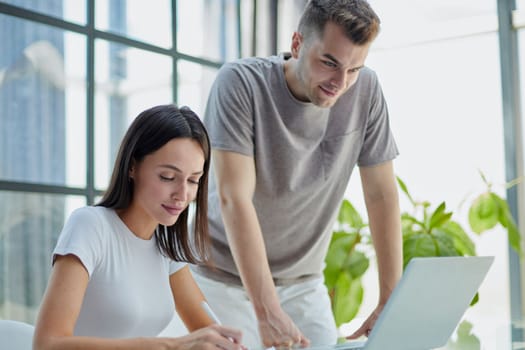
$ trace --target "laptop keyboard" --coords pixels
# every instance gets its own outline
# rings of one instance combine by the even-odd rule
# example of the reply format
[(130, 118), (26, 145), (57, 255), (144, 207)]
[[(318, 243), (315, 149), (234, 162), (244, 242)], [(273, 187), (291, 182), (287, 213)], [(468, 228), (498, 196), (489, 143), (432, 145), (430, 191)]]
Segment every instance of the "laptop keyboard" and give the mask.
[(340, 343), (335, 345), (315, 346), (313, 346), (306, 349), (310, 350), (359, 350), (364, 348), (365, 342), (363, 341), (350, 341), (352, 342), (348, 342)]

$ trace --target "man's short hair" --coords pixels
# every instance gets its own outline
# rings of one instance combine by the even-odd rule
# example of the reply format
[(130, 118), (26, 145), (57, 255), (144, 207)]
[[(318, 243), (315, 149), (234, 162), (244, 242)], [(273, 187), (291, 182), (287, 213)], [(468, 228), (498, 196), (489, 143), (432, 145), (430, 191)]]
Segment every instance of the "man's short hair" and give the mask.
[(343, 27), (346, 36), (357, 45), (364, 45), (373, 41), (379, 32), (380, 26), (380, 19), (366, 0), (310, 0), (307, 4), (299, 22), (298, 31), (307, 40), (313, 37), (322, 37), (326, 22), (332, 22)]

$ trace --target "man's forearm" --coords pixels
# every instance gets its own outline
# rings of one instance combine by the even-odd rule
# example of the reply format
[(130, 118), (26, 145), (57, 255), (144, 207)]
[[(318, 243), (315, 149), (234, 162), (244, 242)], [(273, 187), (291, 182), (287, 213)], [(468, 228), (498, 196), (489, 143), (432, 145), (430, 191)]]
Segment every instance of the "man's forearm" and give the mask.
[(262, 317), (272, 309), (280, 305), (267, 259), (266, 250), (256, 213), (252, 203), (243, 203), (239, 201), (227, 203), (221, 207), (228, 241), (235, 262), (244, 286), (253, 304), (258, 318)]
[[(380, 290), (379, 303), (384, 304), (387, 300), (401, 276), (402, 272), (402, 241), (400, 223), (394, 210), (385, 215), (378, 226), (373, 228), (372, 219), (370, 224), (373, 235), (374, 245), (376, 252), (378, 267)], [(389, 218), (387, 216), (396, 216)]]
[(377, 258), (380, 289), (379, 303), (384, 304), (387, 300), (402, 274), (402, 240), (399, 204), (397, 196), (393, 195), (368, 204), (369, 222)]

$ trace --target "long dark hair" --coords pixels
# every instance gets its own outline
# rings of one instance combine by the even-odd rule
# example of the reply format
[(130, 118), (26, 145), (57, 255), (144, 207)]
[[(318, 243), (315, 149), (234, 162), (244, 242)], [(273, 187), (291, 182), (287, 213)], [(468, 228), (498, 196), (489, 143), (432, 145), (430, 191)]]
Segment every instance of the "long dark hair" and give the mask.
[(208, 179), (210, 161), (210, 144), (207, 132), (199, 117), (189, 108), (185, 106), (179, 108), (174, 104), (154, 106), (142, 112), (137, 116), (128, 129), (123, 139), (115, 162), (110, 184), (102, 199), (97, 205), (114, 209), (123, 209), (129, 206), (133, 198), (134, 183), (129, 178), (129, 172), (134, 161), (139, 163), (144, 157), (158, 150), (173, 138), (191, 138), (199, 143), (204, 153), (205, 160), (203, 173), (199, 181), (199, 185), (195, 201), (195, 222), (193, 235), (189, 234), (188, 227), (189, 206), (180, 214), (175, 224), (165, 228), (160, 224), (155, 233), (158, 249), (166, 256), (177, 261), (196, 263), (209, 261), (209, 242), (207, 214)]

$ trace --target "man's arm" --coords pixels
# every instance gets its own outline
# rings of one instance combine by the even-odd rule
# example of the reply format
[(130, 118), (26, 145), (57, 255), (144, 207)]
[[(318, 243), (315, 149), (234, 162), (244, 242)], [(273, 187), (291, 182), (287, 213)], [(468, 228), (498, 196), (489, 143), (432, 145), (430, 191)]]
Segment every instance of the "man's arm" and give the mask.
[(222, 216), (230, 249), (239, 272), (241, 279), (253, 305), (259, 324), (259, 328), (262, 340), (265, 346), (278, 346), (290, 342), (307, 345), (308, 341), (297, 328), (288, 315), (282, 310), (272, 277), (267, 258), (266, 250), (256, 211), (252, 201), (256, 184), (255, 160), (251, 157), (232, 152), (213, 150), (212, 155), (212, 164), (214, 168), (219, 191)]
[(355, 338), (368, 333), (372, 328), (376, 320), (401, 276), (402, 272), (402, 243), (401, 222), (398, 192), (393, 167), (393, 162), (389, 161), (375, 166), (360, 168), (361, 179), (370, 228), (377, 259), (380, 291), (378, 306), (360, 328), (349, 337)]

